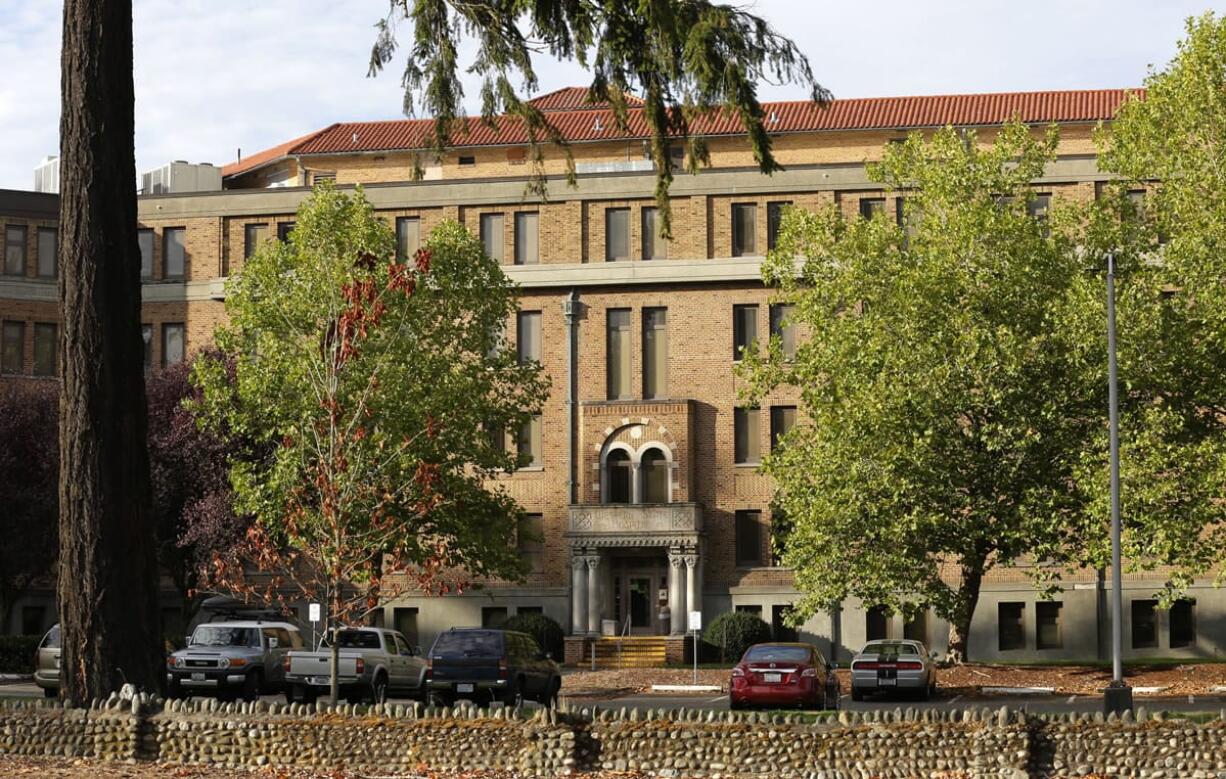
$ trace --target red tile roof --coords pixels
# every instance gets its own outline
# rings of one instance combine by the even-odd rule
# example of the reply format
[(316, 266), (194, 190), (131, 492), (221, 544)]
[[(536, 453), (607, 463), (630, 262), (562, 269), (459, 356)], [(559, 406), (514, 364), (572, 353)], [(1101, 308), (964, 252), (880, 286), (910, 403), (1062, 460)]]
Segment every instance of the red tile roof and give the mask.
[(250, 171), (281, 159), (289, 154), (291, 150), (298, 145), (309, 140), (323, 131), (317, 130), (281, 144), (256, 153), (240, 160), (223, 166), (222, 171), (223, 177), (231, 177)]
[[(610, 107), (607, 102), (591, 102), (588, 98), (589, 91), (587, 87), (567, 87), (531, 99), (527, 101), (542, 112), (549, 112), (571, 110), (591, 110)], [(643, 101), (638, 97), (631, 95), (626, 95), (626, 102), (628, 106), (634, 106), (641, 105)]]
[[(807, 101), (764, 103), (768, 132), (781, 133), (883, 129), (900, 130), (945, 126), (982, 126), (999, 124), (1016, 116), (1029, 124), (1092, 122), (1111, 119), (1132, 89), (1093, 90), (855, 99), (833, 101), (826, 109)], [(240, 173), (263, 163), (252, 161), (258, 158), (269, 160), (288, 154), (336, 154), (428, 148), (433, 122), (427, 119), (366, 122), (342, 122), (224, 168), (223, 175), (233, 176), (232, 167), (241, 166)], [(590, 105), (581, 109), (574, 107), (576, 96), (587, 97), (585, 88), (570, 88), (539, 97), (547, 105), (572, 106), (551, 111), (550, 120), (570, 142), (640, 139), (650, 136), (641, 108), (629, 109), (627, 132), (617, 130), (611, 109)], [(473, 116), (462, 121), (465, 129), (453, 135), (453, 146), (460, 147), (525, 144), (529, 140), (518, 118), (499, 118), (493, 128)], [(742, 134), (744, 130), (738, 117), (720, 111), (691, 123), (693, 133), (710, 136)]]

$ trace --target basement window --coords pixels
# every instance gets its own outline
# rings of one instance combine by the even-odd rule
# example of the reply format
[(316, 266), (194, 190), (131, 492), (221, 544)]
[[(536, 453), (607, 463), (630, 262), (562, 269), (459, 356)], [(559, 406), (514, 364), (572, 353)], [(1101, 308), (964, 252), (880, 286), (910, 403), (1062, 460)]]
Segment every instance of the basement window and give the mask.
[(1195, 600), (1189, 599), (1182, 599), (1177, 601), (1171, 606), (1169, 614), (1170, 648), (1184, 648), (1194, 646), (1196, 642)]
[(1025, 636), (1023, 624), (1024, 604), (1020, 602), (1003, 602), (998, 604), (998, 651), (1007, 651), (1025, 649)]
[(471, 155), (460, 155), (458, 158), (458, 164), (462, 166), (470, 166), (475, 165), (475, 156)]
[(1156, 648), (1158, 644), (1157, 639), (1157, 600), (1132, 600), (1131, 605), (1131, 618), (1132, 648)]

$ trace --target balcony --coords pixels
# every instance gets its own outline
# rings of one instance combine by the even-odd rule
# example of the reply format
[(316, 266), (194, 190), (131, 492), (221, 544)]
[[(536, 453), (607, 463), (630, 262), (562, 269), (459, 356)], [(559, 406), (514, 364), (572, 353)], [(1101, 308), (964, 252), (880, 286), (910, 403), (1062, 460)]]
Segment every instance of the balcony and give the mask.
[(623, 543), (639, 543), (645, 545), (656, 543), (668, 543), (669, 539), (695, 536), (702, 531), (702, 513), (700, 504), (691, 502), (662, 504), (592, 504), (574, 505), (569, 508), (569, 535), (591, 541), (603, 539), (624, 539)]

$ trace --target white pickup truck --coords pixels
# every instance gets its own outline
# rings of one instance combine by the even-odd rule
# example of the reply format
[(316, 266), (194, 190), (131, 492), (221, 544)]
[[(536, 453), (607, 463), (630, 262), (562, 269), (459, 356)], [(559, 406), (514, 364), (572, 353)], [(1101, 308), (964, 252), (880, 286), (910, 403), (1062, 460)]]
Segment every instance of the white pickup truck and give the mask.
[[(338, 676), (339, 694), (351, 703), (386, 701), (390, 697), (423, 698), (427, 663), (399, 632), (378, 627), (350, 627), (335, 632), (338, 655)], [(290, 702), (313, 702), (318, 696), (329, 694), (330, 686), (331, 648), (327, 642), (317, 651), (290, 651), (285, 658), (286, 699)]]

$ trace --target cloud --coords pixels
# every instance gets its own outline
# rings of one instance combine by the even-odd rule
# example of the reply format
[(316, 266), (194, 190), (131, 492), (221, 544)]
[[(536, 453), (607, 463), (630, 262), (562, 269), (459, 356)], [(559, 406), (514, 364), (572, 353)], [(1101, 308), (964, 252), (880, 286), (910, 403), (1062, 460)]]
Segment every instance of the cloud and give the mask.
[[(233, 160), (240, 146), (245, 155), (340, 120), (400, 117), (399, 60), (376, 79), (365, 78), (374, 22), (388, 10), (388, 0), (134, 0), (137, 167), (142, 171), (176, 159), (222, 163)], [(818, 78), (839, 97), (1133, 86), (1139, 84), (1149, 64), (1162, 65), (1173, 56), (1185, 17), (1204, 11), (1202, 3), (1140, 0), (1017, 3), (992, 0), (943, 0), (939, 3), (881, 0), (875, 3), (819, 3), (812, 0), (761, 0), (748, 6), (794, 38), (811, 59)], [(0, 130), (0, 187), (30, 189), (34, 164), (58, 148), (60, 4), (46, 0), (0, 0)], [(540, 60), (537, 67), (543, 91), (585, 81), (579, 66)], [(802, 96), (796, 87), (762, 86), (764, 99), (795, 99)], [(467, 93), (475, 99), (477, 86), (471, 81)]]

